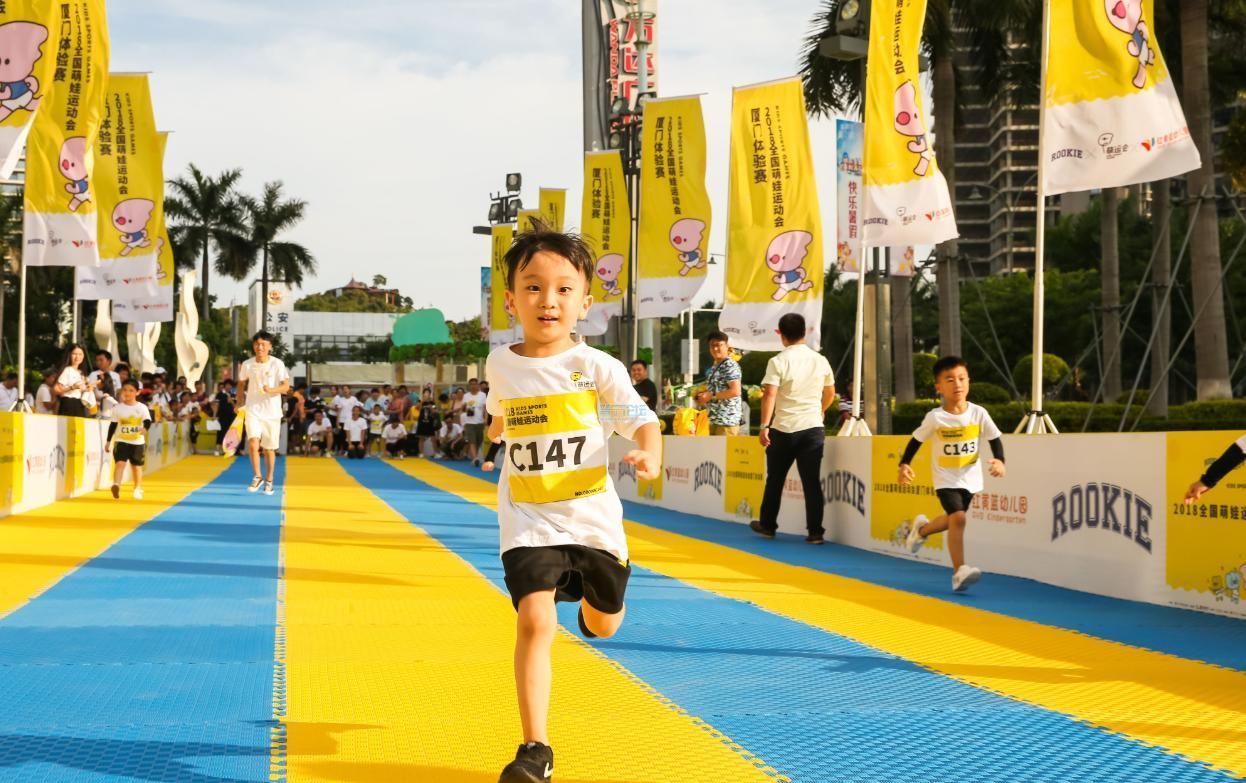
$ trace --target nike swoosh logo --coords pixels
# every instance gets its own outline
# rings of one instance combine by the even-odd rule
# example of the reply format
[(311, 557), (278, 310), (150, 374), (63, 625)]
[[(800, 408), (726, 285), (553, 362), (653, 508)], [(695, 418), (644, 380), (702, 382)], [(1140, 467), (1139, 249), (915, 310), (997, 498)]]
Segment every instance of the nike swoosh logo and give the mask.
[(551, 764), (547, 763), (543, 775), (544, 778), (551, 778), (553, 769)]

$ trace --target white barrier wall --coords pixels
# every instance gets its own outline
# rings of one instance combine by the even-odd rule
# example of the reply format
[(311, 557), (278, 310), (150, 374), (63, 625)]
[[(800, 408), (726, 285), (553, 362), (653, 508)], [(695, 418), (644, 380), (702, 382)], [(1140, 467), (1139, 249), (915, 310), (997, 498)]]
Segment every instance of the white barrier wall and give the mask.
[[(1230, 476), (1197, 506), (1182, 504), (1184, 491), (1239, 433), (1194, 433), (1112, 434), (1004, 437), (1009, 475), (1002, 479), (989, 478), (969, 514), (966, 560), (990, 573), (1007, 574), (1101, 595), (1246, 617), (1246, 467)], [(821, 472), (827, 537), (834, 542), (893, 556), (950, 565), (941, 535), (932, 537), (916, 557), (901, 546), (912, 519), (920, 513), (932, 518), (941, 513), (930, 479), (930, 451), (923, 448), (914, 464), (918, 481), (906, 488), (897, 483), (897, 465), (908, 436), (827, 439)], [(720, 520), (744, 523), (758, 515), (765, 455), (755, 438), (666, 437), (663, 478), (642, 490), (620, 459), (630, 443), (617, 437), (611, 443), (611, 469), (622, 497)], [(779, 523), (782, 532), (805, 533), (803, 491), (794, 466), (785, 483)]]
[[(23, 413), (0, 413), (0, 517), (32, 510), (64, 498), (76, 496), (110, 486), (113, 467), (111, 454), (104, 450), (109, 423), (95, 420)], [(164, 422), (153, 425), (149, 431), (145, 472), (149, 474), (175, 462), (187, 454), (189, 449), (188, 426), (185, 422)]]

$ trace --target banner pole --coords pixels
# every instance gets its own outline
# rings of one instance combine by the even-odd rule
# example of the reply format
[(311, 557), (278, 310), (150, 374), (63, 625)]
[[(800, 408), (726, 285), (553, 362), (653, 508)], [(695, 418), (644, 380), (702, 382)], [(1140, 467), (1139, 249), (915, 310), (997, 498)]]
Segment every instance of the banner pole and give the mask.
[(1043, 21), (1039, 108), (1037, 202), (1036, 249), (1034, 279), (1032, 371), (1032, 409), (1023, 422), (1023, 429), (1026, 434), (1056, 433), (1055, 428), (1048, 426), (1050, 420), (1044, 415), (1042, 390), (1043, 372), (1045, 282), (1044, 277), (1045, 231), (1046, 226), (1045, 129), (1048, 59), (1050, 55), (1050, 0), (1043, 0)]
[(854, 346), (853, 351), (852, 414), (850, 420), (845, 423), (837, 435), (841, 437), (867, 436), (871, 434), (862, 415), (862, 387), (864, 348), (864, 323), (865, 283), (874, 253), (874, 248), (863, 247), (863, 255), (858, 275)]
[(23, 257), (21, 266), (19, 289), (18, 340), (18, 405), (15, 410), (25, 410), (26, 390), (26, 323), (27, 275), (28, 267)]

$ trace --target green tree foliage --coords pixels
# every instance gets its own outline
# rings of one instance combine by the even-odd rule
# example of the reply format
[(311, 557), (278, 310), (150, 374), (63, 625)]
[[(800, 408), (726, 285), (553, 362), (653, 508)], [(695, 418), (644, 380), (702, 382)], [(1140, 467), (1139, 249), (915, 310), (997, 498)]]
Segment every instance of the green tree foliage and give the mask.
[(351, 289), (342, 292), (341, 296), (335, 296), (318, 293), (309, 295), (297, 300), (294, 305), (295, 311), (322, 312), (388, 313), (410, 312), (410, 306), (396, 306), (387, 304), (383, 298), (368, 295), (364, 290)]

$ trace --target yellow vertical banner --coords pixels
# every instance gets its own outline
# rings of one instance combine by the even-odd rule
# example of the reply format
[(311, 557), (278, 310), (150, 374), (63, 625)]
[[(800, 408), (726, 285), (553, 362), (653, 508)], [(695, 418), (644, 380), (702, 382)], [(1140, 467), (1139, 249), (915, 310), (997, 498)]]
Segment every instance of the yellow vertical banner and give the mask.
[(505, 256), (513, 241), (515, 234), (513, 227), (508, 224), (493, 225), (491, 230), (490, 325), (490, 344), (492, 348), (522, 340), (522, 330), (513, 314), (506, 306), (507, 276)]
[(560, 232), (564, 230), (565, 216), (566, 189), (540, 188), (539, 193), (540, 215), (542, 220), (548, 228)]
[(706, 140), (700, 98), (692, 96), (648, 100), (644, 105), (638, 251), (637, 318), (675, 317), (688, 308), (706, 280), (711, 220), (711, 206), (706, 185)]
[(578, 333), (591, 336), (605, 334), (610, 317), (622, 315), (624, 298), (629, 284), (628, 258), (630, 253), (631, 217), (621, 155), (618, 151), (586, 152), (581, 233), (595, 253), (594, 274), (590, 292), (594, 300), (586, 319), (579, 324)]
[(56, 3), (57, 17), (49, 45), (56, 52), (52, 78), (42, 97), (27, 144), (23, 262), (33, 266), (80, 266), (100, 264), (93, 179), (96, 137), (102, 122), (108, 73), (109, 48), (103, 0), (66, 0)]
[[(874, 3), (871, 12), (865, 114), (862, 215), (862, 244), (871, 247), (918, 244), (936, 244), (958, 236), (948, 186), (937, 164), (920, 80), (919, 54), (927, 0), (896, 0)], [(953, 106), (939, 107), (941, 111), (953, 111)]]
[(724, 511), (745, 522), (757, 518), (764, 493), (766, 463), (765, 450), (756, 437), (747, 436), (727, 436), (726, 441), (726, 476), (723, 493)]
[(1049, 0), (1049, 25), (1059, 46), (1050, 49), (1047, 57), (1042, 170), (1048, 194), (1120, 186), (1169, 178), (1199, 167), (1202, 161), (1191, 135), (1165, 61), (1159, 47), (1153, 0), (1124, 0), (1093, 4), (1078, 0)]
[(534, 230), (536, 221), (543, 221), (543, 216), (540, 209), (522, 209), (517, 212), (516, 231), (519, 233), (526, 233)]
[(824, 272), (822, 227), (801, 80), (793, 79), (734, 89), (733, 97), (729, 186), (726, 304), (720, 318), (720, 329), (730, 336), (733, 346), (747, 350), (780, 350), (777, 322), (784, 313), (799, 313), (805, 318), (810, 346), (818, 349)]
[(94, 188), (97, 205), (97, 226), (101, 266), (79, 268), (77, 298), (84, 300), (112, 299), (117, 303), (113, 310), (114, 322), (163, 320), (143, 317), (131, 304), (133, 299), (154, 297), (158, 292), (159, 254), (162, 242), (159, 232), (163, 219), (163, 149), (156, 129), (147, 75), (139, 74), (111, 74), (106, 92), (104, 115), (95, 148)]
[[(173, 292), (175, 271), (174, 262), (163, 205), (163, 181), (157, 199), (153, 199), (159, 206), (156, 214), (152, 216), (148, 229), (148, 240), (153, 243), (155, 266), (155, 291), (148, 295), (137, 295), (126, 299), (116, 298), (113, 304), (114, 320), (118, 322), (151, 323), (175, 321), (175, 313)], [(168, 133), (155, 131), (160, 163), (160, 173), (163, 180), (163, 161), (167, 147)], [(101, 237), (106, 229), (101, 215)], [(120, 230), (120, 226), (114, 226), (111, 230)]]
[(1169, 432), (1167, 436), (1167, 584), (1172, 588), (1211, 595), (1216, 602), (1228, 600), (1233, 603), (1246, 600), (1246, 467), (1232, 472), (1196, 503), (1187, 505), (1182, 501), (1186, 490), (1233, 441), (1238, 434), (1226, 432)]
[(0, 179), (10, 179), (19, 160), (36, 111), (46, 94), (54, 73), (56, 45), (50, 38), (57, 23), (57, 6), (50, 0), (7, 0), (0, 4), (0, 71)]

